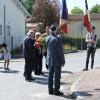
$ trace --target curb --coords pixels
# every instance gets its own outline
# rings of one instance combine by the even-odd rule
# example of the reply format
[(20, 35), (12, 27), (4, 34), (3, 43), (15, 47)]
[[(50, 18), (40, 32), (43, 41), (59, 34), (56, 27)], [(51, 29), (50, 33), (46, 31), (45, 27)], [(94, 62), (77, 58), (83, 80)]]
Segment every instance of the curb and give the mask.
[(78, 50), (68, 50), (67, 52), (67, 50), (63, 52), (65, 53), (63, 54), (74, 53), (78, 52)]
[[(10, 62), (20, 62), (25, 61), (23, 59), (19, 60), (20, 59), (11, 59)], [(0, 60), (0, 63), (4, 63), (4, 60)]]
[(82, 80), (85, 75), (85, 73), (83, 73), (80, 78), (77, 79), (71, 86), (70, 92), (72, 97), (75, 98), (77, 99), (75, 100), (80, 100), (84, 98), (82, 95), (81, 97), (81, 95), (76, 88), (77, 88), (77, 84)]

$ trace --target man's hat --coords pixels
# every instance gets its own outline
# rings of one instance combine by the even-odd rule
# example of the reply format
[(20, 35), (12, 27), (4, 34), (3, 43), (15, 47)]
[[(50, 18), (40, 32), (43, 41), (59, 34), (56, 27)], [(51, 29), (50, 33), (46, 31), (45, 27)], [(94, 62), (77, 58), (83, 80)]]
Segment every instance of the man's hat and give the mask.
[(51, 31), (55, 31), (56, 30), (56, 26), (55, 25), (51, 25), (50, 28)]

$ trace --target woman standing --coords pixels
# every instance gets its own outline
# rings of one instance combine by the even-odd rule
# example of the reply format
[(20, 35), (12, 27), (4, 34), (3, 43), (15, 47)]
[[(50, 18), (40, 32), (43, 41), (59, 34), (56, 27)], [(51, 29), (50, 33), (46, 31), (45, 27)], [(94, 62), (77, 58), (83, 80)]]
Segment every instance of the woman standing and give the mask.
[(34, 43), (35, 49), (35, 68), (34, 72), (35, 70), (35, 75), (43, 75), (44, 73), (42, 71), (42, 61), (43, 55), (42, 48), (43, 50), (42, 46), (42, 42), (41, 33), (37, 32), (35, 34), (35, 45)]
[(8, 45), (4, 43), (2, 44), (3, 50), (4, 62), (4, 68), (5, 70), (9, 70), (9, 64), (11, 57), (10, 50), (8, 46), (6, 46)]

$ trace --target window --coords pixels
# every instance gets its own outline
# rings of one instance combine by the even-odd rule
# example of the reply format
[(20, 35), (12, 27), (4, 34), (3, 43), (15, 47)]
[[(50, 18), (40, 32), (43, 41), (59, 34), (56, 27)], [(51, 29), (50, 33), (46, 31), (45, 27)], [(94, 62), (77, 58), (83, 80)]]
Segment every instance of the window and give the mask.
[(0, 25), (0, 35), (2, 35), (2, 25)]
[(6, 34), (9, 35), (11, 34), (11, 28), (9, 24), (7, 27), (6, 25)]

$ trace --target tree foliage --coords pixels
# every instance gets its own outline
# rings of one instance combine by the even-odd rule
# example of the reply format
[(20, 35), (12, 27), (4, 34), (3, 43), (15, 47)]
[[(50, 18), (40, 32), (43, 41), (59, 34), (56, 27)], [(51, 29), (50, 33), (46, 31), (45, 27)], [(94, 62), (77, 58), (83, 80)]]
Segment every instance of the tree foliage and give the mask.
[(32, 17), (33, 15), (33, 22), (39, 23), (37, 22), (41, 23), (39, 22), (43, 23), (44, 26), (49, 25), (50, 25), (56, 22), (57, 24), (59, 20), (59, 1), (57, 0), (36, 0), (33, 10)]
[(35, 0), (20, 0), (23, 5), (27, 10), (30, 14), (32, 14), (33, 8), (34, 3), (35, 5)]
[(90, 9), (90, 13), (100, 13), (100, 5), (97, 4)]
[(74, 7), (71, 11), (71, 14), (82, 14), (83, 12), (83, 10), (78, 7)]

